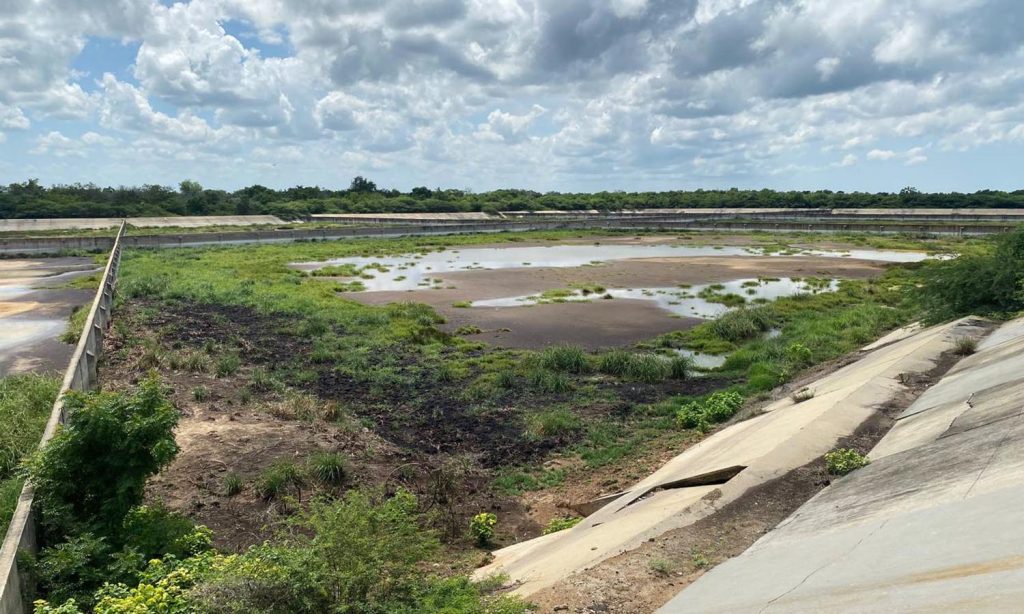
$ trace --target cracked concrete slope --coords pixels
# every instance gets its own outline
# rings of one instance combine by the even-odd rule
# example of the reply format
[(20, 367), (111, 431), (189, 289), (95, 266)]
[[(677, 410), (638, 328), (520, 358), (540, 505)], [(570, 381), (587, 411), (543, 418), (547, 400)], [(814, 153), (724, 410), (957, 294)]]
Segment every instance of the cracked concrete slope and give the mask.
[(664, 613), (699, 612), (998, 612), (1019, 611), (1024, 603), (1024, 528), (1018, 516), (1024, 501), (1024, 318), (1004, 324), (911, 405), (871, 453), (872, 463), (827, 487), (740, 556), (716, 567), (659, 610)]
[[(528, 595), (613, 556), (634, 549), (647, 540), (677, 528), (687, 526), (711, 514), (754, 488), (823, 456), (840, 438), (850, 435), (901, 389), (900, 374), (929, 372), (943, 352), (953, 347), (956, 337), (982, 334), (980, 329), (968, 319), (921, 330), (864, 353), (860, 359), (820, 379), (810, 386), (815, 397), (798, 404), (788, 397), (767, 406), (761, 415), (729, 426), (693, 446), (586, 518), (577, 527), (497, 550), (493, 562), (477, 571), (477, 578), (493, 574), (506, 575), (519, 595)], [(709, 476), (705, 481), (690, 478)]]

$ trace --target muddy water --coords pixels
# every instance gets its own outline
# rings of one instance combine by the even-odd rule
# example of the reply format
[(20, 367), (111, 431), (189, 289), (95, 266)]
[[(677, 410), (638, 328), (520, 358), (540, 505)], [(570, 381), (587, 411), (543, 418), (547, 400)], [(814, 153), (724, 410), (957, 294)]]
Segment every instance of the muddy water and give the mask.
[(822, 280), (821, 284), (788, 278), (773, 279), (742, 279), (716, 284), (697, 285), (687, 288), (652, 288), (608, 289), (602, 294), (577, 290), (571, 295), (551, 300), (539, 295), (480, 300), (472, 302), (472, 307), (512, 307), (551, 302), (606, 300), (618, 298), (652, 301), (659, 307), (677, 315), (708, 319), (716, 318), (731, 309), (725, 304), (715, 300), (714, 296), (703, 298), (698, 295), (707, 290), (718, 296), (729, 294), (739, 296), (748, 304), (755, 304), (797, 294), (837, 290), (839, 284), (838, 280)]
[(95, 291), (59, 287), (71, 280), (98, 270), (92, 258), (41, 258), (29, 260), (10, 260), (0, 262), (0, 377), (19, 372), (60, 372), (66, 367), (75, 346), (60, 342), (58, 338), (65, 328), (69, 316), (74, 307), (88, 303)]
[(391, 257), (366, 257), (344, 258), (315, 263), (302, 263), (294, 266), (309, 271), (330, 265), (352, 264), (358, 267), (379, 266), (385, 270), (372, 269), (364, 271), (367, 277), (360, 280), (368, 291), (391, 291), (414, 290), (438, 286), (441, 282), (435, 276), (439, 274), (466, 270), (553, 267), (575, 267), (598, 266), (602, 263), (617, 260), (652, 258), (676, 258), (718, 256), (810, 256), (858, 259), (882, 262), (917, 262), (929, 257), (921, 252), (860, 249), (846, 250), (793, 250), (770, 252), (755, 247), (618, 244), (607, 245), (596, 244), (592, 245), (564, 245), (457, 249)]

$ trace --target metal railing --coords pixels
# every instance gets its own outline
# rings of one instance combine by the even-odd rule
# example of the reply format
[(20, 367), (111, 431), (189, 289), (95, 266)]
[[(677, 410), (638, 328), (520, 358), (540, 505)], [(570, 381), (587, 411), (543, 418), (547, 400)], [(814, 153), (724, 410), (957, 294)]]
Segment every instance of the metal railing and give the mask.
[[(40, 447), (46, 444), (55, 434), (60, 424), (65, 421), (64, 396), (67, 391), (87, 391), (96, 387), (98, 383), (97, 368), (104, 335), (111, 318), (111, 312), (126, 224), (122, 222), (112, 248), (99, 286), (74, 353), (64, 376), (63, 382), (41, 438)], [(25, 483), (0, 551), (0, 614), (23, 614), (31, 609), (31, 600), (27, 597), (32, 587), (26, 586), (28, 582), (18, 567), (18, 552), (24, 550), (35, 552), (38, 546), (33, 505), (34, 494), (31, 484)]]

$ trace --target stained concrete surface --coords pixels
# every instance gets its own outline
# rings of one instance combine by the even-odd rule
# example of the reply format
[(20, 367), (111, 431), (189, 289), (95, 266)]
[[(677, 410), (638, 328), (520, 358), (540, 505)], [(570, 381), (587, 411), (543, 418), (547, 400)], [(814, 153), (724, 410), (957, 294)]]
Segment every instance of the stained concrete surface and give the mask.
[(713, 569), (662, 608), (662, 612), (1019, 612), (1024, 604), (1024, 532), (1019, 517), (1024, 495), (1024, 319), (1007, 323), (979, 345), (979, 352), (963, 360), (909, 407), (871, 453), (872, 464), (834, 482), (740, 556)]
[[(725, 428), (692, 447), (582, 521), (574, 528), (496, 551), (494, 562), (476, 572), (480, 578), (494, 573), (506, 575), (519, 595), (529, 595), (575, 572), (579, 572), (668, 531), (695, 523), (755, 488), (823, 456), (841, 438), (851, 434), (903, 388), (900, 374), (928, 372), (960, 336), (979, 336), (983, 330), (968, 319), (923, 330), (863, 355), (860, 359), (816, 381), (812, 386), (815, 397), (797, 404), (789, 396), (768, 406), (761, 415)], [(672, 488), (673, 482), (739, 465), (745, 468), (723, 484)]]
[[(252, 216), (188, 216), (142, 217), (127, 218), (129, 225), (138, 228), (175, 227), (190, 228), (210, 226), (241, 226), (271, 224), (283, 224), (282, 220), (275, 216), (265, 215), (254, 215)], [(12, 219), (0, 220), (0, 232), (25, 232), (59, 230), (118, 228), (124, 218), (55, 218), (51, 219)]]
[(21, 372), (60, 372), (65, 369), (74, 349), (73, 345), (61, 342), (58, 338), (65, 328), (69, 317), (75, 307), (88, 304), (95, 294), (93, 290), (60, 287), (69, 281), (98, 270), (96, 263), (90, 258), (38, 258), (40, 259), (0, 260), (0, 377)]

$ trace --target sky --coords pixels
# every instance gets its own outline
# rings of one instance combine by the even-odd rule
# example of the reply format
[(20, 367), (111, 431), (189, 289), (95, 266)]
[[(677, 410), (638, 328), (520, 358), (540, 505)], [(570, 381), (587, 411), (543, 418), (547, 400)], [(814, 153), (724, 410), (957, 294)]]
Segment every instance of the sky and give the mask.
[(502, 188), (567, 191), (747, 188), (897, 191), (906, 185), (930, 192), (1024, 188), (1024, 0), (193, 0), (187, 4), (141, 0), (0, 0), (0, 184), (37, 178), (45, 184), (91, 182), (103, 185), (176, 184), (187, 177), (211, 188), (235, 189), (248, 185), (346, 187), (354, 175), (365, 175), (381, 186), (406, 190), (419, 185), (480, 191)]

